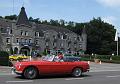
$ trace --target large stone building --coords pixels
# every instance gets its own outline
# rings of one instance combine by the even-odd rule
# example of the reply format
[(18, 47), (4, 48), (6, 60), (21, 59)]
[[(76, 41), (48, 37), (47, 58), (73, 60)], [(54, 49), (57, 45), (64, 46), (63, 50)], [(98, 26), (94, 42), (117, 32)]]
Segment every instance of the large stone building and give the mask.
[(21, 54), (30, 55), (32, 51), (36, 51), (40, 53), (44, 52), (44, 50), (61, 50), (67, 52), (73, 53), (82, 51), (86, 51), (87, 36), (85, 32), (85, 28), (81, 33), (81, 35), (77, 35), (77, 34), (65, 28), (48, 25), (42, 24), (37, 24), (29, 21), (26, 14), (25, 9), (26, 8), (22, 7), (19, 15), (17, 21), (13, 20), (0, 19), (0, 31), (1, 45), (0, 47), (5, 50), (8, 51), (10, 51), (10, 49), (14, 49), (12, 50), (15, 51), (16, 54)]

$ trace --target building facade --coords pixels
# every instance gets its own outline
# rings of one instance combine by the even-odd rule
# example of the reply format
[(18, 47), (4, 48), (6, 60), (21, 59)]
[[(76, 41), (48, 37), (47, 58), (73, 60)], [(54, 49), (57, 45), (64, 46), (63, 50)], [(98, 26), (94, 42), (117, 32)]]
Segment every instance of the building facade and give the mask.
[(41, 53), (45, 51), (46, 50), (48, 51), (61, 50), (65, 52), (73, 53), (77, 52), (81, 53), (81, 51), (86, 51), (87, 41), (87, 36), (84, 28), (81, 34), (82, 35), (77, 35), (77, 34), (65, 28), (48, 25), (42, 24), (37, 24), (33, 22), (29, 22), (28, 18), (26, 14), (25, 9), (26, 8), (22, 7), (19, 15), (17, 20), (15, 21), (8, 20), (4, 19), (0, 19), (0, 36), (2, 45), (0, 46), (6, 51), (10, 51), (11, 48), (13, 50), (15, 54), (22, 54), (29, 55), (34, 51)]

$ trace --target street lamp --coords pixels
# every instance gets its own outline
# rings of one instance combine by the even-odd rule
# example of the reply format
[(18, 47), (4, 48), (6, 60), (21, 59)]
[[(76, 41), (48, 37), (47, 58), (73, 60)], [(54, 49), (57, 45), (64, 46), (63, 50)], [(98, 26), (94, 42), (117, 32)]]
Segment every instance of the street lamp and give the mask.
[(119, 47), (118, 38), (119, 34), (116, 30), (115, 39), (116, 43), (117, 41), (117, 47), (116, 45), (117, 49), (117, 57), (119, 55), (119, 51), (118, 53), (119, 49), (118, 45)]

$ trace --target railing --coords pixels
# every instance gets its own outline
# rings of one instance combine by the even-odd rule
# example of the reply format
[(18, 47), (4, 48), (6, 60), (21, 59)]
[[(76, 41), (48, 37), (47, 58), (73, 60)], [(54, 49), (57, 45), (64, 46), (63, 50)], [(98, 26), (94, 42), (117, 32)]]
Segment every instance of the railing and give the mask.
[(19, 45), (26, 46), (33, 46), (34, 43), (24, 42), (19, 42)]

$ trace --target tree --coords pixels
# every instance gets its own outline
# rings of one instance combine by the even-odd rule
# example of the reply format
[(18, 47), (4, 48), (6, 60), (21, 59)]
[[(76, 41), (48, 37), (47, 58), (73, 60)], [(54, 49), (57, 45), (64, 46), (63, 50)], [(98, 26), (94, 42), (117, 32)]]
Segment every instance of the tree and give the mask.
[(50, 23), (50, 25), (56, 26), (60, 26), (60, 25), (58, 20), (52, 20), (51, 18)]
[(65, 24), (65, 21), (62, 19), (61, 18), (59, 22), (60, 26), (63, 26), (64, 28)]
[(90, 21), (86, 26), (87, 34), (88, 37), (87, 46), (88, 44), (87, 49), (87, 53), (91, 53), (102, 54), (110, 54), (115, 51), (115, 46), (112, 46), (114, 42), (114, 38), (115, 32), (114, 26), (110, 25), (111, 24), (105, 23), (105, 22), (100, 19), (102, 18), (96, 18), (98, 19), (92, 18), (94, 19)]
[(3, 18), (1, 15), (0, 18)]
[(14, 54), (18, 54), (18, 48), (16, 46), (14, 49)]
[(33, 22), (34, 21), (32, 17), (29, 17), (29, 21)]
[(14, 48), (10, 47), (10, 54), (13, 55), (13, 49)]
[(8, 16), (5, 16), (5, 19), (13, 20), (17, 20), (17, 15), (12, 15)]

